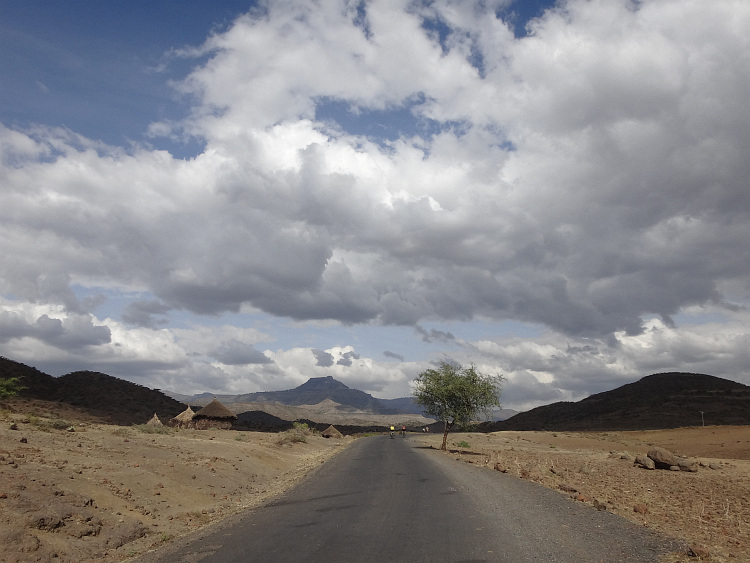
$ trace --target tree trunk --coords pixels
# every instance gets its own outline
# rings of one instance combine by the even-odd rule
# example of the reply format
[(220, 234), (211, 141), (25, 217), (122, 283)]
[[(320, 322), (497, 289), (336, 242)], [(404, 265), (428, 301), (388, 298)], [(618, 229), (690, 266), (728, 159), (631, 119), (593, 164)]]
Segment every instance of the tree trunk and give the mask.
[(447, 437), (450, 429), (453, 423), (446, 420), (445, 421), (444, 434), (442, 443), (441, 450), (447, 450)]

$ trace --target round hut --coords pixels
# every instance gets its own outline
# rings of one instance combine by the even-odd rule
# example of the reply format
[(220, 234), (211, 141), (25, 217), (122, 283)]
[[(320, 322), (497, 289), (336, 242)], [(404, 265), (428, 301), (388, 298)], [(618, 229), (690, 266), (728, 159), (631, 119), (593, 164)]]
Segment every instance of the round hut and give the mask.
[(189, 405), (186, 410), (176, 416), (169, 421), (171, 426), (179, 428), (190, 428), (194, 427), (193, 419), (195, 415), (195, 413)]
[(332, 425), (331, 425), (320, 434), (325, 438), (334, 438), (339, 439), (343, 438), (342, 433)]
[(155, 412), (153, 416), (146, 424), (148, 426), (163, 426), (163, 424)]
[(194, 427), (199, 430), (210, 429), (231, 429), (233, 422), (237, 418), (235, 414), (222, 404), (215, 398), (210, 403), (195, 413), (193, 419)]

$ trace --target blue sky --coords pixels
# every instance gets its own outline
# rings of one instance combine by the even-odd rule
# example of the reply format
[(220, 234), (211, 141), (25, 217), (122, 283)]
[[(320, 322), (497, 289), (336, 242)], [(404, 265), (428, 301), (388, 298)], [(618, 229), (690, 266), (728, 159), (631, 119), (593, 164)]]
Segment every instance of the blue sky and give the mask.
[(333, 2), (318, 6), (311, 2), (2, 2), (0, 12), (0, 354), (56, 374), (89, 368), (175, 392), (244, 392), (295, 387), (310, 377), (329, 375), (382, 398), (408, 395), (410, 380), (433, 362), (446, 358), (505, 375), (504, 407), (522, 409), (558, 400), (576, 400), (659, 371), (701, 372), (750, 383), (748, 219), (749, 135), (746, 88), (750, 72), (750, 6), (742, 0), (570, 0), (558, 2)]

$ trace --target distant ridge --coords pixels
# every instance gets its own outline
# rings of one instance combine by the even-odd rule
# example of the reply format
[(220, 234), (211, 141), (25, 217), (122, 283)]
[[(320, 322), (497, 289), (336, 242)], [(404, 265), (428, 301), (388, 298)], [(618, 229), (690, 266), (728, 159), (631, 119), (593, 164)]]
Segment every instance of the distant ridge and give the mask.
[(480, 424), (481, 431), (520, 430), (552, 431), (579, 430), (603, 431), (661, 429), (707, 425), (750, 425), (750, 387), (728, 380), (704, 374), (670, 372), (651, 375), (613, 390), (592, 395), (578, 402), (559, 402), (539, 407), (516, 415), (504, 421)]
[(139, 424), (147, 422), (155, 413), (163, 420), (168, 420), (181, 412), (185, 408), (183, 404), (157, 390), (152, 389), (98, 372), (83, 371), (73, 372), (56, 378), (21, 363), (0, 357), (0, 377), (21, 377), (21, 384), (27, 388), (20, 393), (20, 397), (63, 403), (80, 408), (110, 423), (122, 425)]
[(278, 391), (259, 392), (235, 395), (225, 395), (204, 393), (187, 397), (180, 395), (183, 401), (192, 404), (199, 403), (215, 397), (225, 404), (242, 403), (270, 403), (274, 402), (292, 406), (313, 405), (329, 400), (344, 406), (375, 414), (401, 414), (398, 409), (388, 407), (384, 401), (377, 399), (362, 391), (350, 388), (332, 377), (322, 377), (312, 378), (294, 389)]

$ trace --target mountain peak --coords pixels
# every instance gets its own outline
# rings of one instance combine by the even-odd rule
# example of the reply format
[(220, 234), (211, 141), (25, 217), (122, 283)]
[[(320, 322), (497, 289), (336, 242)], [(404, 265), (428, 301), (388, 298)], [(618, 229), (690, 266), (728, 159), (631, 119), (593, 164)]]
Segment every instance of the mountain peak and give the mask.
[(345, 389), (349, 389), (349, 387), (330, 376), (322, 377), (311, 378), (305, 383), (296, 388), (298, 390), (326, 390)]

